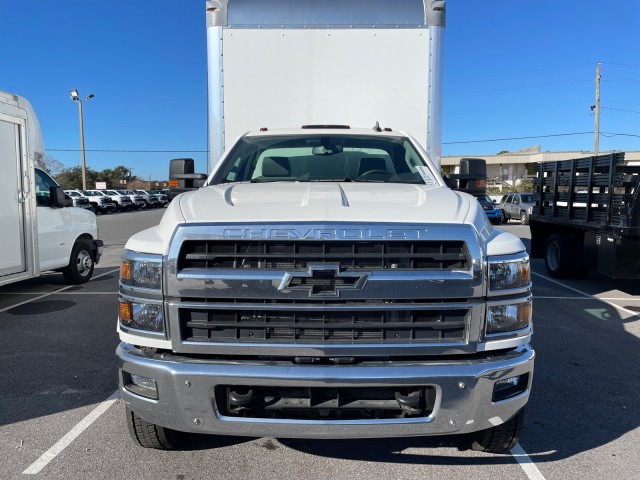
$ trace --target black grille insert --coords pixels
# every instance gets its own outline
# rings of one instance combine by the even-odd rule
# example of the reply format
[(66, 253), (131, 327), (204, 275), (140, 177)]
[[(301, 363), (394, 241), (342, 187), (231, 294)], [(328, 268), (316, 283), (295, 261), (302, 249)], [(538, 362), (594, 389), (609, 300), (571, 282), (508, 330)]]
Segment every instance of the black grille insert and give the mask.
[(183, 242), (178, 260), (178, 269), (234, 269), (245, 268), (256, 269), (305, 270), (312, 264), (338, 264), (341, 271), (358, 270), (406, 269), (437, 270), (469, 269), (471, 264), (470, 254), (464, 241), (278, 241), (228, 241), (190, 240)]
[(455, 342), (464, 341), (470, 309), (419, 309), (385, 310), (385, 304), (378, 309), (325, 311), (277, 310), (247, 310), (183, 308), (179, 309), (182, 340), (191, 342), (293, 344), (412, 344)]

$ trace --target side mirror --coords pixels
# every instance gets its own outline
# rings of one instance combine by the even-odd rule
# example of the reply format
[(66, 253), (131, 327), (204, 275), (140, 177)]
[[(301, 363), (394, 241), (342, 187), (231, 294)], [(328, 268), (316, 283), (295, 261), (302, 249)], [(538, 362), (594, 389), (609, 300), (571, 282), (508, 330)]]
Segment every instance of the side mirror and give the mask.
[(444, 175), (443, 178), (447, 187), (451, 189), (456, 190), (458, 189), (458, 181), (456, 178), (452, 178), (448, 175)]
[(62, 187), (50, 187), (50, 207), (55, 208), (61, 208), (70, 206), (74, 203), (71, 198), (66, 196)]

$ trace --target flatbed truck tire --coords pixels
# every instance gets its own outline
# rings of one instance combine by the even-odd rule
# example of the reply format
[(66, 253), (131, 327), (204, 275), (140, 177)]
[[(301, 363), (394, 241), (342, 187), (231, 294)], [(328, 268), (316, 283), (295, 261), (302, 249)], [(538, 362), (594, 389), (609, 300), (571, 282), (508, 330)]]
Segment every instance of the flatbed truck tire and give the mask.
[(545, 247), (545, 267), (550, 276), (557, 278), (585, 278), (590, 270), (583, 264), (581, 256), (582, 249), (575, 236), (568, 234), (552, 234), (547, 240)]
[(524, 407), (509, 420), (501, 425), (477, 432), (472, 434), (471, 445), (472, 450), (490, 453), (505, 453), (512, 449), (518, 442), (521, 433), (524, 420)]
[(152, 448), (162, 450), (170, 450), (178, 447), (180, 438), (179, 432), (147, 422), (137, 415), (127, 406), (125, 411), (128, 430), (133, 441), (142, 447), (147, 448)]
[(82, 284), (87, 282), (91, 279), (95, 265), (95, 256), (92, 243), (88, 240), (84, 238), (79, 238), (75, 243), (72, 249), (69, 263), (62, 271), (63, 277), (66, 283), (74, 285)]

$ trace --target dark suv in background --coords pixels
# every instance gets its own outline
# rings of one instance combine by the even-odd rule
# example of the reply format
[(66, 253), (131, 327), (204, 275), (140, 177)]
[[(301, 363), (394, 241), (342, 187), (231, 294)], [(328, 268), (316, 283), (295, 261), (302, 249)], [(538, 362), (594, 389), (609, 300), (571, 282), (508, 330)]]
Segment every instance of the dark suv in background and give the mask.
[(503, 215), (502, 209), (486, 194), (474, 194), (474, 195), (482, 207), (485, 213), (492, 224), (498, 224), (502, 223)]

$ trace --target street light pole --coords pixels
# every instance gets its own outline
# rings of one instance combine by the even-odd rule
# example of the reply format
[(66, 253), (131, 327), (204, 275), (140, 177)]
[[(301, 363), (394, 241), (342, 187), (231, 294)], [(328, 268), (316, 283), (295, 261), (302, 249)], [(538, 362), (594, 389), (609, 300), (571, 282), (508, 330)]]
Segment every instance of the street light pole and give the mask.
[[(83, 116), (83, 108), (82, 106), (83, 102), (80, 98), (77, 89), (70, 90), (71, 99), (77, 103), (79, 108), (80, 141), (81, 153), (81, 160), (82, 182), (82, 189), (86, 191), (86, 169), (85, 148), (84, 139)], [(84, 99), (89, 100), (95, 96), (91, 94)]]

